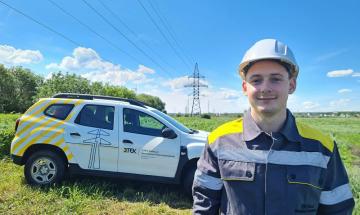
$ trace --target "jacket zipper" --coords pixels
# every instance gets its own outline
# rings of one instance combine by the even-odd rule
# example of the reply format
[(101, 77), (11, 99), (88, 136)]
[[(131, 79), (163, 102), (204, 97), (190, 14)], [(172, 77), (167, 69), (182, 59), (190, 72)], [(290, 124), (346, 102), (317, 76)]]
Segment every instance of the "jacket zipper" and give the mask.
[(266, 157), (265, 174), (265, 184), (264, 191), (265, 201), (264, 214), (266, 215), (267, 213), (266, 194), (267, 196), (267, 178), (268, 162), (268, 158), (272, 150), (272, 148), (275, 142), (275, 138), (272, 135), (272, 131), (271, 133), (267, 133), (265, 132), (267, 135), (271, 137), (272, 141), (272, 143)]

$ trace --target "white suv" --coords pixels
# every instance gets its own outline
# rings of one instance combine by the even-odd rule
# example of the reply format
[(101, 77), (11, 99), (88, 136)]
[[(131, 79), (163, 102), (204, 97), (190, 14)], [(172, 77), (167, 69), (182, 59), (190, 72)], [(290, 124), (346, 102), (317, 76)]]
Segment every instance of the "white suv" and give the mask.
[(186, 192), (190, 193), (197, 161), (204, 147), (207, 138), (208, 132), (189, 129), (169, 116), (158, 110), (135, 100), (114, 97), (76, 94), (58, 94), (51, 98), (41, 99), (26, 111), (16, 122), (16, 133), (11, 145), (11, 155), (14, 163), (21, 165), (25, 164), (24, 172), (26, 180), (29, 184), (42, 185), (48, 185), (61, 182), (67, 172), (71, 174), (85, 174), (107, 176), (118, 176), (126, 178), (169, 183), (183, 184)]

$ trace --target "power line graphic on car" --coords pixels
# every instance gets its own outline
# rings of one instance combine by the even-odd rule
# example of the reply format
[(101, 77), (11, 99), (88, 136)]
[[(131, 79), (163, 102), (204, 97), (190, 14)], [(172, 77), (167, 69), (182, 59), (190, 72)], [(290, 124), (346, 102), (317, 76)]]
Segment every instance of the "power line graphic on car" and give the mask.
[(110, 136), (110, 134), (105, 131), (101, 129), (94, 129), (96, 130), (89, 131), (88, 134), (90, 134), (94, 135), (94, 138), (88, 139), (83, 141), (83, 143), (89, 143), (91, 144), (91, 148), (88, 166), (89, 169), (100, 169), (100, 145), (110, 145), (112, 144), (108, 141), (102, 138), (102, 137), (106, 136)]

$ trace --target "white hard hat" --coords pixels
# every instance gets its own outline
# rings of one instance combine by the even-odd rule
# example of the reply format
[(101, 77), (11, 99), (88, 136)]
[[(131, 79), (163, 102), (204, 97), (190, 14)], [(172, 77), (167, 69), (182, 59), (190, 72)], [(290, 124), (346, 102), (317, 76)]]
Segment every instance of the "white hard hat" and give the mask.
[(276, 60), (278, 61), (287, 68), (291, 76), (296, 78), (298, 74), (299, 68), (297, 64), (294, 56), (292, 52), (289, 47), (285, 44), (277, 40), (273, 39), (264, 39), (255, 43), (245, 54), (240, 64), (239, 69), (240, 76), (245, 80), (245, 75), (251, 64), (257, 61), (262, 60)]

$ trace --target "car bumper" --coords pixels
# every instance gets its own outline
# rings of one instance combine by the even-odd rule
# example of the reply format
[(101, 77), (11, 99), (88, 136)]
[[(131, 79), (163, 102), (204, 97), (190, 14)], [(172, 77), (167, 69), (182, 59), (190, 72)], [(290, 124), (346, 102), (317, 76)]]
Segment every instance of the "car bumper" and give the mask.
[(23, 165), (22, 158), (22, 156), (19, 156), (11, 154), (11, 158), (15, 164), (19, 165)]

